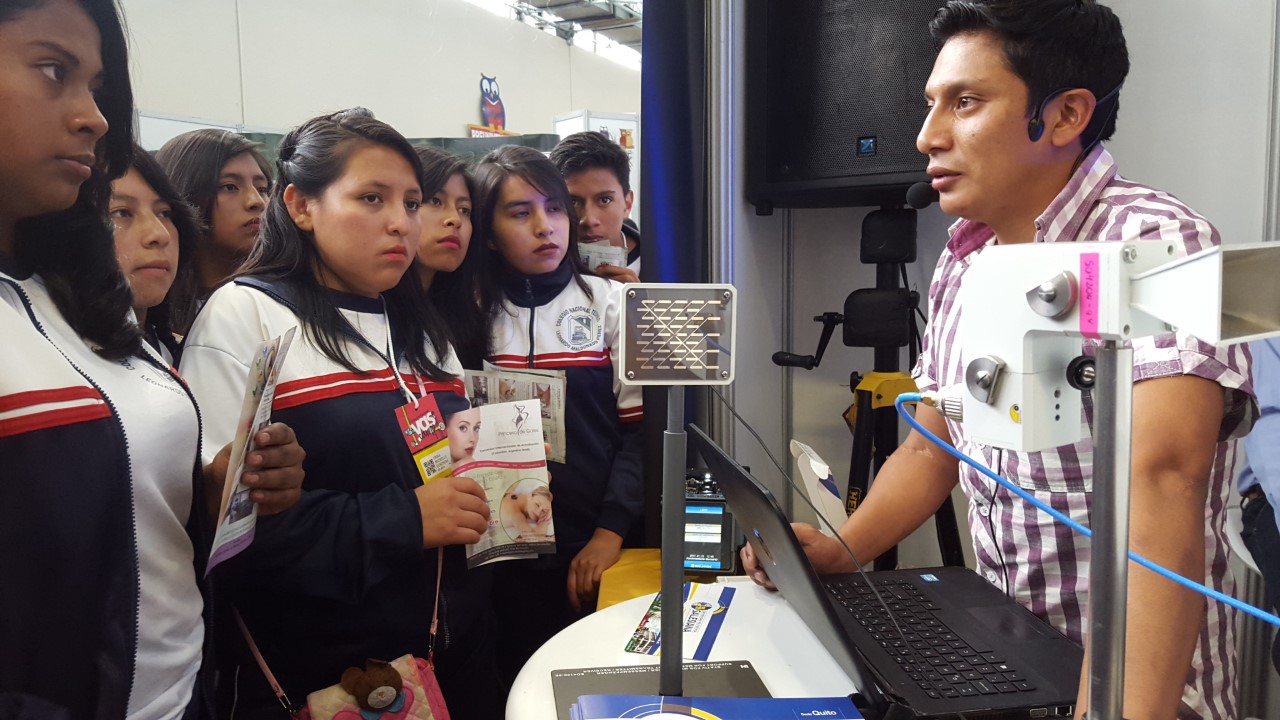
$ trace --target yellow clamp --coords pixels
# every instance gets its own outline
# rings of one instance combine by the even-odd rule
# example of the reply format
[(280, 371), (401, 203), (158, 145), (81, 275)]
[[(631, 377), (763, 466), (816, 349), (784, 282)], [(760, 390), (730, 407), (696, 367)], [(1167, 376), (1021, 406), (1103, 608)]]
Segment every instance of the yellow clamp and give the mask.
[(872, 393), (872, 407), (876, 409), (893, 406), (897, 397), (901, 394), (918, 392), (918, 388), (911, 376), (903, 372), (871, 372), (865, 374), (854, 391), (866, 391)]

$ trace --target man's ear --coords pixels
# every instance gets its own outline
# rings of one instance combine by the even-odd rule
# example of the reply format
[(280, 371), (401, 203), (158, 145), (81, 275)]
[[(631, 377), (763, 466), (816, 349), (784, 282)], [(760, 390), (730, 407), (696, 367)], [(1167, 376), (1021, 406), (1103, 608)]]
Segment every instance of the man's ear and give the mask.
[(634, 200), (634, 191), (629, 191), (624, 195), (625, 216), (629, 216), (631, 212)]
[(304, 231), (313, 232), (314, 224), (311, 215), (311, 200), (305, 195), (293, 184), (289, 184), (283, 191), (283, 199), (287, 210), (295, 225)]
[(1067, 90), (1053, 100), (1045, 109), (1044, 118), (1050, 141), (1055, 147), (1064, 147), (1077, 140), (1082, 140), (1082, 136), (1097, 108), (1097, 100), (1091, 91), (1083, 88)]

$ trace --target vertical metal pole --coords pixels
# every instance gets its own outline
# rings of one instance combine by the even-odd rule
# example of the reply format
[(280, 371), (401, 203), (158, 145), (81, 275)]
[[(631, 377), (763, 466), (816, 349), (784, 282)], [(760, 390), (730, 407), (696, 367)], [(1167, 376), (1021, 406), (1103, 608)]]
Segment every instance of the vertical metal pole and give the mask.
[(685, 462), (687, 437), (684, 428), (685, 386), (672, 386), (668, 389), (667, 424), (663, 442), (663, 461), (661, 579), (661, 632), (659, 694), (665, 696), (682, 696), (683, 612)]
[(1271, 129), (1267, 144), (1267, 168), (1265, 178), (1262, 241), (1274, 241), (1280, 238), (1280, 64), (1280, 22), (1280, 7), (1276, 7), (1273, 16), (1272, 41), (1272, 58), (1270, 68), (1270, 96), (1268, 125)]
[(1108, 339), (1099, 350), (1096, 360), (1096, 379), (1094, 387), (1094, 428), (1093, 493), (1091, 511), (1093, 531), (1089, 599), (1089, 684), (1088, 717), (1110, 720), (1123, 718), (1123, 699), (1127, 597), (1127, 557), (1129, 541), (1130, 473), (1133, 350)]
[[(739, 185), (739, 153), (734, 151), (739, 141), (738, 105), (743, 95), (738, 88), (738, 45), (740, 0), (709, 0), (705, 3), (706, 105), (707, 202), (709, 269), (708, 278), (698, 280), (731, 284), (735, 278), (735, 222), (738, 203), (743, 192)], [(708, 407), (712, 437), (732, 457), (735, 447), (734, 419), (722, 403), (712, 402)], [(735, 401), (734, 385), (725, 385), (720, 391), (731, 404)]]

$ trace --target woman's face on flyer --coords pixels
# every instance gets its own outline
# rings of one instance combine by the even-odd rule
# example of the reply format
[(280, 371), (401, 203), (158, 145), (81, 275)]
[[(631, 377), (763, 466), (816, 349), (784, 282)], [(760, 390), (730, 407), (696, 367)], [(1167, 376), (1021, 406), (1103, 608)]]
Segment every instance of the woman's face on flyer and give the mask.
[(448, 419), (447, 424), (452, 462), (456, 463), (473, 456), (478, 440), (480, 425), (479, 412), (476, 408), (455, 413)]
[(531, 494), (526, 505), (526, 516), (531, 523), (538, 524), (544, 522), (550, 518), (552, 507), (550, 498), (543, 494), (536, 493)]

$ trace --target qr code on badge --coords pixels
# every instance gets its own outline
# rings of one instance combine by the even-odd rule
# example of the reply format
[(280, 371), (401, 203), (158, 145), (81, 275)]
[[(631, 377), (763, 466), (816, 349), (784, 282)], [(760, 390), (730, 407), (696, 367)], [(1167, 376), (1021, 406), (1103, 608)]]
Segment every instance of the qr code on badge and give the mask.
[(444, 453), (433, 453), (421, 459), (421, 464), (424, 476), (428, 478), (433, 478), (447, 472), (450, 465), (449, 453)]

